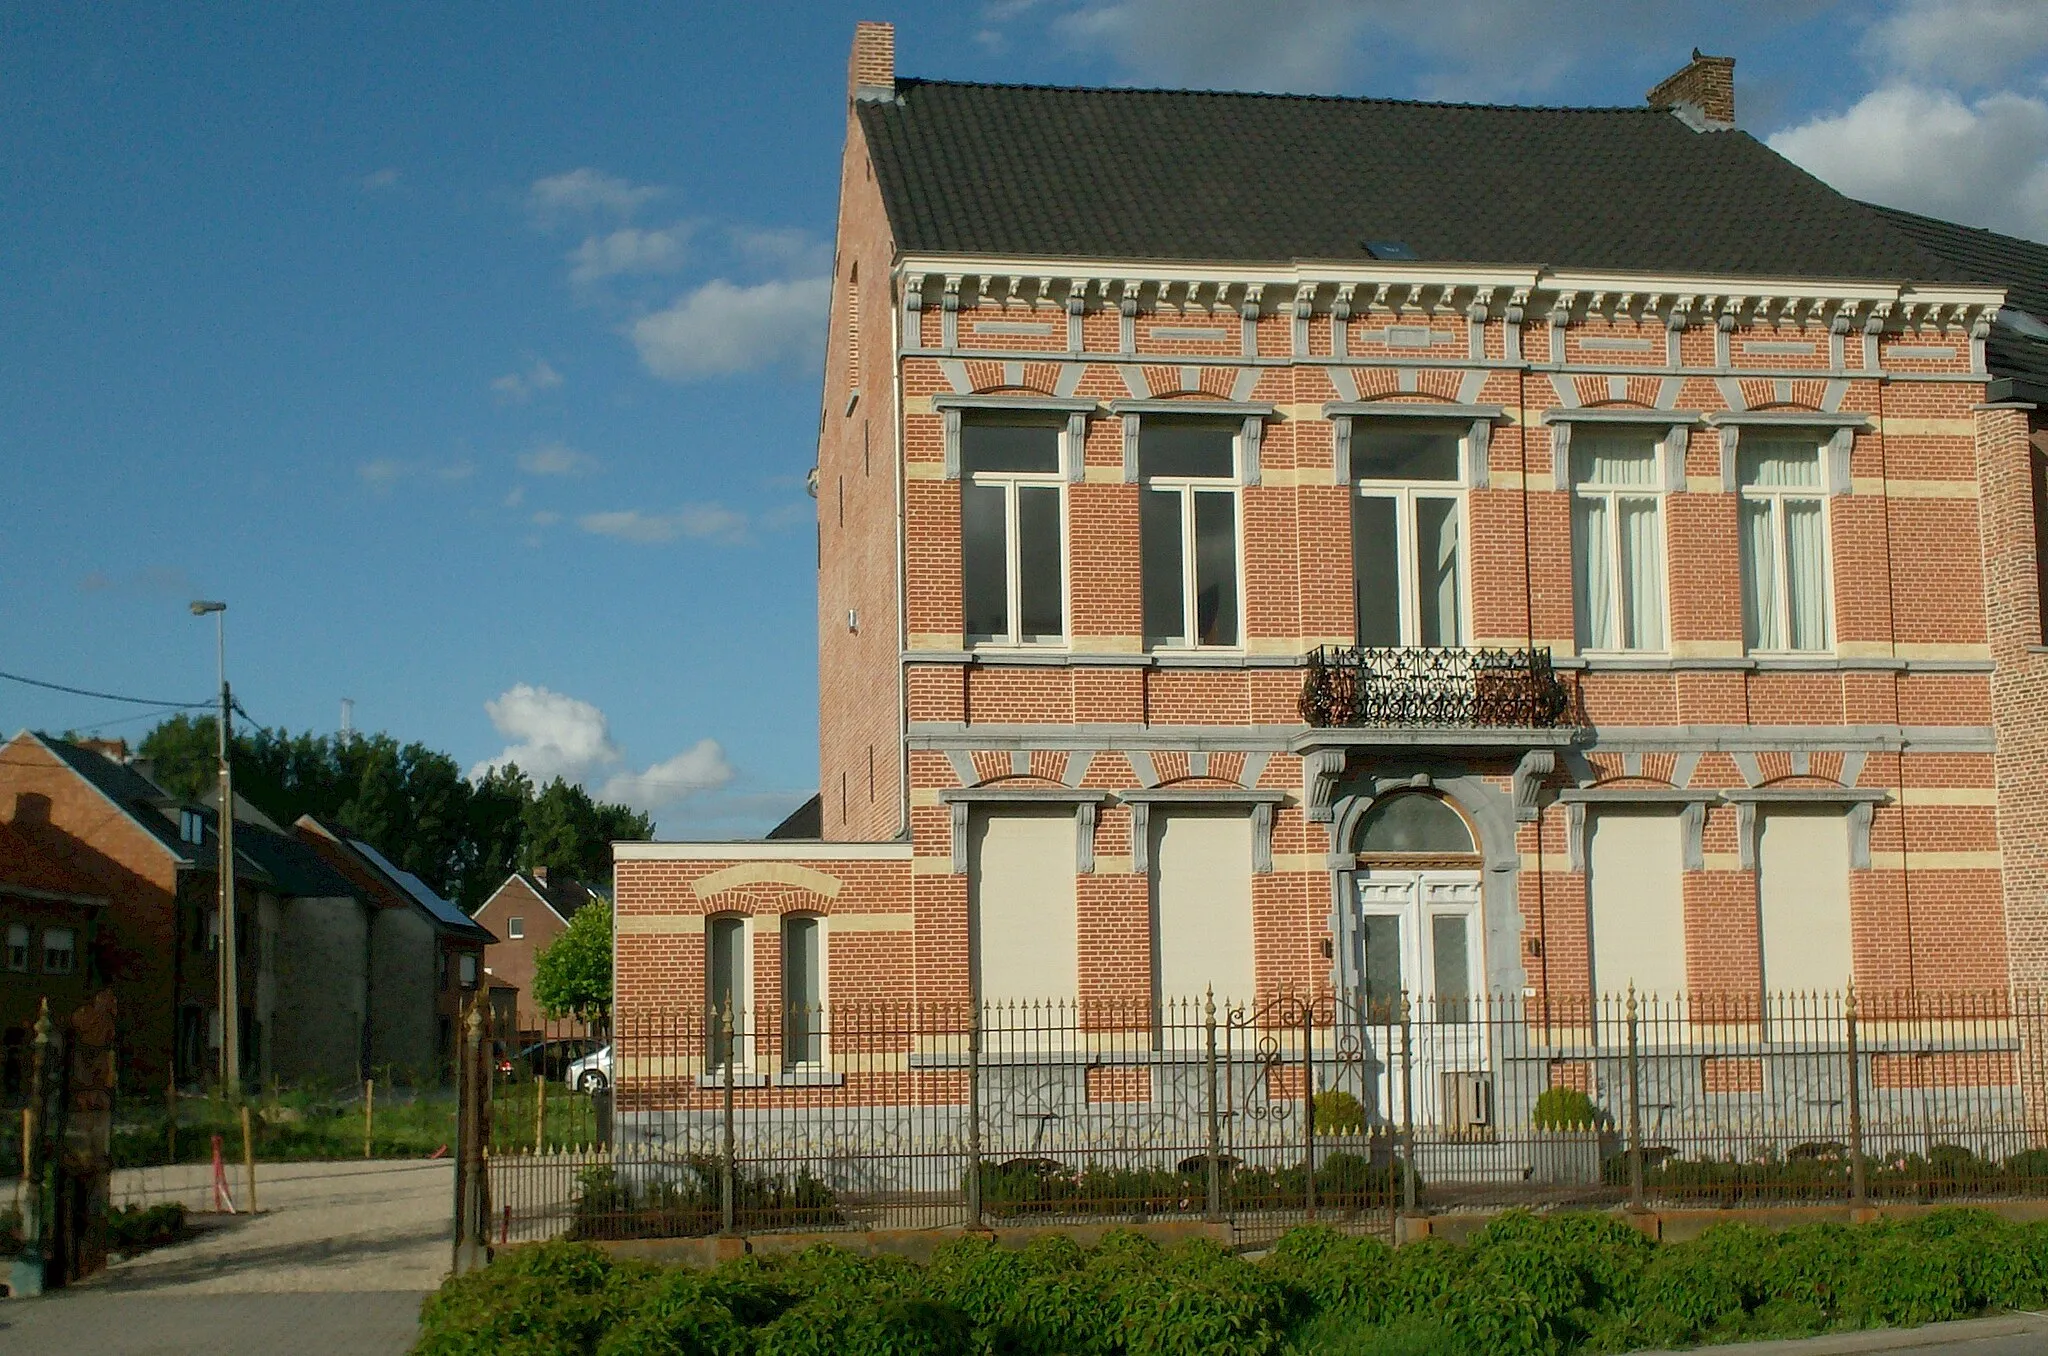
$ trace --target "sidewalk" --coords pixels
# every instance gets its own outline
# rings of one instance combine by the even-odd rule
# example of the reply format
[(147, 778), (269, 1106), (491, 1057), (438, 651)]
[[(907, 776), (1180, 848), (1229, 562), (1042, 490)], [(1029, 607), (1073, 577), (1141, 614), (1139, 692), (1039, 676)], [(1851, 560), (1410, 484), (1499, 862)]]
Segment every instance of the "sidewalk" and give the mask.
[[(85, 1284), (38, 1300), (0, 1303), (0, 1350), (23, 1356), (182, 1356), (186, 1353), (263, 1356), (294, 1349), (348, 1356), (400, 1356), (416, 1337), (419, 1304), (441, 1281), (450, 1260), (453, 1171), (447, 1160), (258, 1165), (259, 1215), (194, 1216), (194, 1238), (121, 1263)], [(196, 1188), (203, 1184), (204, 1165), (192, 1165)], [(160, 1182), (181, 1197), (187, 1183)]]
[[(1789, 1356), (1859, 1356), (1863, 1353), (1924, 1352), (1937, 1356), (2035, 1356), (2048, 1351), (2048, 1315), (2013, 1314), (1905, 1329), (1891, 1329), (1845, 1333), (1785, 1341), (1751, 1342), (1691, 1349), (1689, 1356)], [(1678, 1356), (1669, 1352), (1640, 1353), (1640, 1356)]]

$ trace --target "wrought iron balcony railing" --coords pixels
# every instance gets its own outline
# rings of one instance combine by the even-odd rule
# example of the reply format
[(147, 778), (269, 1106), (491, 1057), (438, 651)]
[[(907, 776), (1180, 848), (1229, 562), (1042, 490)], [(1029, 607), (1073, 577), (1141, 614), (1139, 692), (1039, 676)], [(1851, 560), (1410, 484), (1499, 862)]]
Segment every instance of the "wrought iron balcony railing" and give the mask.
[(1554, 728), (1573, 724), (1572, 691), (1553, 669), (1548, 648), (1522, 650), (1430, 647), (1322, 647), (1311, 653), (1299, 707), (1304, 721), (1315, 727)]

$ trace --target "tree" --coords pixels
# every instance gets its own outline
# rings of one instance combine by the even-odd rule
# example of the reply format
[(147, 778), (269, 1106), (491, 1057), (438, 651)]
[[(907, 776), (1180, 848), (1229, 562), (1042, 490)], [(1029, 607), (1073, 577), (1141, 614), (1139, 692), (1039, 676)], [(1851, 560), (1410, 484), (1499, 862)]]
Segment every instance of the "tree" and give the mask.
[(578, 910), (565, 930), (537, 957), (533, 987), (534, 999), (544, 1015), (554, 1019), (572, 1017), (587, 1020), (602, 1020), (611, 1009), (613, 975), (613, 929), (610, 908), (594, 900)]
[[(383, 733), (347, 738), (245, 726), (235, 732), (233, 751), (237, 794), (282, 825), (308, 812), (334, 822), (472, 913), (512, 870), (542, 867), (601, 884), (611, 877), (611, 841), (652, 838), (652, 819), (625, 806), (596, 801), (582, 787), (556, 779), (538, 793), (529, 778), (513, 765), (495, 769), (472, 784), (451, 757), (416, 742), (403, 744)], [(153, 760), (154, 778), (174, 795), (197, 799), (213, 788), (217, 774), (215, 720), (210, 716), (179, 715), (161, 723), (143, 739), (139, 752)]]
[(646, 840), (653, 836), (652, 818), (623, 806), (595, 802), (581, 786), (556, 777), (524, 806), (522, 816), (521, 869), (560, 872), (588, 882), (603, 883), (610, 879), (612, 863), (611, 843), (620, 840)]

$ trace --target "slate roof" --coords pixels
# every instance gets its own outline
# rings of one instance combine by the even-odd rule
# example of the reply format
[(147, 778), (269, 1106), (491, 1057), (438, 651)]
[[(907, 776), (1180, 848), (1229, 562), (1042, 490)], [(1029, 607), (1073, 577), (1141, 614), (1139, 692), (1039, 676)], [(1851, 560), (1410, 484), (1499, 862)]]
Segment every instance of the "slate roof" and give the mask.
[(767, 840), (822, 840), (822, 793), (812, 795), (765, 835)]
[(395, 865), (367, 842), (352, 838), (346, 840), (347, 845), (387, 877), (401, 890), (414, 901), (444, 930), (488, 941), (497, 940), (490, 932), (436, 892), (417, 876)]
[(2001, 313), (1986, 344), (1987, 365), (1997, 378), (1988, 393), (1993, 400), (2014, 397), (2039, 401), (2048, 400), (2048, 245), (1891, 208), (1871, 208), (1927, 252), (1941, 258), (1973, 280), (2006, 287), (2008, 305)]
[(129, 819), (153, 837), (177, 860), (210, 870), (217, 860), (216, 844), (210, 839), (201, 846), (181, 841), (176, 814), (164, 812), (183, 804), (127, 764), (117, 763), (98, 752), (56, 737), (35, 735), (48, 750), (120, 808)]
[(1206, 92), (1006, 86), (898, 79), (895, 100), (858, 105), (896, 242), (907, 253), (1262, 263), (1364, 260), (1366, 241), (1400, 240), (1422, 261), (1646, 272), (1905, 282), (1963, 281), (1888, 217), (1842, 195), (1741, 131), (1698, 133), (1669, 112), (1644, 108), (1532, 108)]

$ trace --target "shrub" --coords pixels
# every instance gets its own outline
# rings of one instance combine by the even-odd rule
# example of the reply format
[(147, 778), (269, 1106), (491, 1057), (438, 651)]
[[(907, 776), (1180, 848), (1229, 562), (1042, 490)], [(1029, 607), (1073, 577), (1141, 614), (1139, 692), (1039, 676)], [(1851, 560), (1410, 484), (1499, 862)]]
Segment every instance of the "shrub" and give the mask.
[(1316, 1133), (1327, 1135), (1356, 1135), (1364, 1132), (1366, 1124), (1365, 1108), (1356, 1096), (1340, 1089), (1329, 1089), (1315, 1094), (1312, 1101)]
[(662, 1277), (647, 1288), (625, 1322), (605, 1335), (597, 1350), (598, 1356), (742, 1356), (754, 1348), (747, 1330), (729, 1307), (720, 1301), (710, 1278), (679, 1270)]
[(112, 1210), (108, 1216), (108, 1245), (111, 1251), (130, 1254), (175, 1242), (185, 1235), (187, 1224), (187, 1209), (181, 1202), (169, 1202), (146, 1208), (131, 1204)]
[(1602, 1117), (1592, 1098), (1583, 1091), (1565, 1086), (1551, 1086), (1539, 1095), (1532, 1111), (1532, 1124), (1536, 1129), (1548, 1131), (1590, 1130), (1601, 1125)]
[[(569, 1237), (581, 1240), (700, 1236), (718, 1232), (724, 1223), (720, 1160), (708, 1155), (691, 1155), (675, 1166), (674, 1174), (635, 1185), (620, 1181), (614, 1167), (600, 1164), (585, 1168), (578, 1174), (576, 1217)], [(793, 1179), (741, 1169), (734, 1174), (734, 1207), (737, 1218), (776, 1227), (828, 1227), (844, 1222), (833, 1191), (804, 1168)]]
[(886, 1294), (862, 1295), (834, 1290), (802, 1303), (761, 1330), (757, 1350), (764, 1356), (963, 1356), (972, 1351), (973, 1325), (959, 1310), (935, 1301)]
[(647, 1267), (617, 1263), (597, 1249), (574, 1243), (547, 1243), (509, 1250), (483, 1270), (451, 1278), (424, 1304), (416, 1356), (544, 1356), (591, 1352), (606, 1333), (624, 1324), (654, 1273)]

